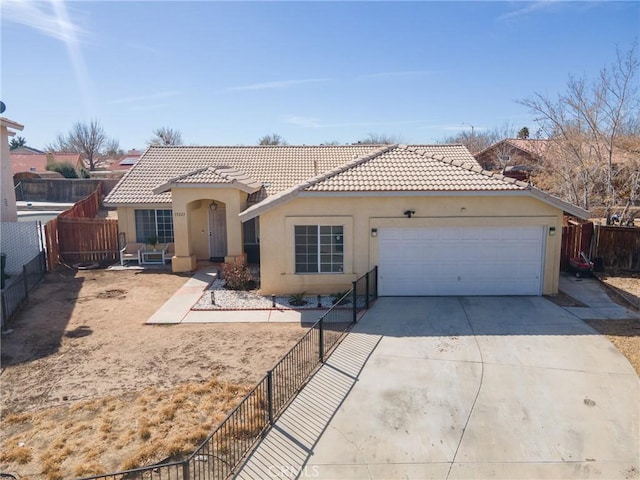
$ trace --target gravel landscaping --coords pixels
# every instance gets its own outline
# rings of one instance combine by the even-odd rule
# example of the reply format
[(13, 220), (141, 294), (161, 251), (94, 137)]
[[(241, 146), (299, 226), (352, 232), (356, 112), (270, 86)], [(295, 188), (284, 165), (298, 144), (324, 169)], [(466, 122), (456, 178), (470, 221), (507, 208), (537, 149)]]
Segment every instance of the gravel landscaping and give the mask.
[[(318, 295), (290, 296), (267, 296), (261, 295), (255, 291), (243, 291), (229, 290), (225, 288), (225, 281), (218, 279), (213, 282), (209, 289), (205, 291), (198, 301), (191, 310), (254, 310), (277, 309), (328, 309), (332, 307), (337, 298), (331, 295), (322, 295), (318, 304)], [(340, 308), (352, 308), (352, 302), (350, 298), (341, 303)]]

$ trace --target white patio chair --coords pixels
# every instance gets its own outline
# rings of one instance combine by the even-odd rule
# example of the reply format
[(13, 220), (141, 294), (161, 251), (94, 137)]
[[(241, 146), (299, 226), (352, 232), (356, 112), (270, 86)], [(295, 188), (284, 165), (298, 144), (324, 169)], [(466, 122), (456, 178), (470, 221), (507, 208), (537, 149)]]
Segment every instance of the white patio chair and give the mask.
[(168, 243), (163, 251), (163, 259), (166, 264), (167, 259), (169, 262), (175, 254), (175, 247), (173, 242), (169, 242), (171, 243)]
[(144, 247), (144, 243), (127, 243), (124, 248), (120, 249), (120, 258), (121, 266), (124, 266), (126, 261), (134, 260), (141, 264), (141, 260), (140, 253)]

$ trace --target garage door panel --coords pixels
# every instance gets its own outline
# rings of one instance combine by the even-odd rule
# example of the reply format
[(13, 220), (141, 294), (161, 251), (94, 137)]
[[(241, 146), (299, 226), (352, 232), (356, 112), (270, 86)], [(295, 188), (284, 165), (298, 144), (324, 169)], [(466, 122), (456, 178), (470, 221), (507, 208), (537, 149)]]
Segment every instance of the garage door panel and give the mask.
[(437, 228), (383, 228), (379, 230), (379, 270), (381, 295), (539, 295), (541, 291), (542, 260), (544, 231), (542, 227), (441, 227)]

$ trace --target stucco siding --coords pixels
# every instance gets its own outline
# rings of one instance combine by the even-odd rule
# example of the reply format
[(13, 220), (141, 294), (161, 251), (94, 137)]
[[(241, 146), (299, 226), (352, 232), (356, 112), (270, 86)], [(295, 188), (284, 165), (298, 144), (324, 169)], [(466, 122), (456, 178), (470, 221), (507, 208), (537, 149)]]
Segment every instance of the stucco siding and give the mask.
[[(172, 191), (172, 204), (153, 204), (136, 206), (118, 207), (118, 219), (120, 232), (125, 232), (127, 241), (135, 241), (135, 209), (172, 209), (176, 257), (183, 258), (191, 258), (189, 262), (181, 262), (182, 266), (187, 264), (187, 269), (192, 269), (197, 260), (209, 259), (209, 207), (213, 201), (224, 204), (226, 209), (227, 239), (228, 255), (233, 256), (242, 255), (242, 225), (238, 215), (242, 209), (246, 208), (247, 194), (234, 188), (183, 188)], [(174, 269), (181, 272), (182, 268)]]
[[(349, 288), (353, 280), (375, 266), (378, 261), (378, 238), (372, 235), (372, 229), (388, 227), (471, 226), (542, 226), (545, 230), (543, 285), (543, 294), (557, 293), (563, 211), (532, 197), (519, 195), (473, 195), (443, 196), (431, 195), (426, 196), (351, 197), (335, 197), (319, 196), (298, 198), (263, 214), (260, 218), (261, 244), (261, 289), (266, 294), (288, 294), (304, 291), (310, 293), (331, 293)], [(339, 224), (345, 225), (344, 247), (345, 251), (344, 272), (339, 274), (295, 274), (293, 226), (304, 224), (332, 225)], [(416, 213), (409, 219), (402, 214), (407, 210), (412, 210)], [(555, 228), (554, 236), (549, 234), (551, 227)]]

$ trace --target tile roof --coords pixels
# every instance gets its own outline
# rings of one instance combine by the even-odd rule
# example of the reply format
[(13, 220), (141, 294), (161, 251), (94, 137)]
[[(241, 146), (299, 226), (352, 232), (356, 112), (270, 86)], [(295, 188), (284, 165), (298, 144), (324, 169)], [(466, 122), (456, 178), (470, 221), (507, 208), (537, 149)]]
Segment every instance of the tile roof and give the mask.
[(465, 147), (458, 145), (429, 145), (409, 146), (387, 145), (347, 145), (343, 146), (241, 146), (235, 147), (151, 146), (108, 195), (104, 203), (110, 206), (171, 203), (171, 187), (188, 184), (212, 185), (237, 183), (239, 188), (250, 193), (249, 201), (254, 204), (239, 215), (243, 221), (305, 192), (445, 192), (467, 191), (480, 192), (522, 192), (529, 194), (581, 218), (588, 216), (588, 212), (535, 189), (528, 184), (502, 175), (482, 170)]
[(392, 146), (384, 150), (364, 158), (355, 160), (332, 171), (292, 187), (248, 208), (240, 214), (241, 220), (246, 221), (305, 192), (379, 192), (454, 192), (458, 191), (475, 192), (523, 192), (579, 218), (587, 219), (590, 213), (585, 210), (539, 190), (528, 184), (500, 174), (484, 170), (478, 165), (435, 155), (428, 150), (427, 146)]
[(502, 175), (485, 171), (475, 162), (471, 163), (465, 160), (456, 160), (433, 154), (428, 146), (402, 146), (392, 145), (368, 156), (354, 160), (333, 170), (315, 177), (274, 195), (244, 211), (240, 216), (245, 220), (254, 217), (275, 206), (286, 202), (304, 192), (401, 192), (508, 191), (529, 190), (530, 185)]
[(46, 154), (46, 152), (24, 145), (10, 150), (10, 153), (17, 154)]
[(237, 185), (238, 188), (249, 193), (254, 193), (261, 189), (262, 183), (235, 169), (227, 166), (221, 166), (217, 167), (205, 167), (178, 177), (171, 179), (154, 189), (154, 193), (162, 193), (166, 191), (170, 191), (173, 186), (177, 186), (181, 184), (202, 185), (206, 186), (212, 184), (230, 184)]
[(381, 145), (355, 145), (351, 146), (151, 146), (121, 180), (105, 199), (107, 205), (171, 203), (171, 192), (154, 193), (153, 189), (170, 180), (206, 167), (213, 167), (224, 165), (235, 169), (264, 184), (264, 191), (261, 198), (274, 194), (315, 176), (319, 173), (331, 170), (354, 159), (380, 149)]
[[(364, 192), (383, 191), (482, 191), (521, 190), (529, 187), (526, 183), (514, 182), (501, 175), (497, 175), (482, 170), (479, 166), (436, 154), (427, 147), (413, 147), (400, 146), (351, 167), (341, 172), (332, 172), (301, 190), (308, 191), (360, 191)], [(447, 150), (440, 148), (440, 152)]]
[(453, 161), (458, 161), (466, 164), (470, 164), (478, 167), (479, 165), (476, 159), (464, 145), (460, 144), (425, 144), (423, 145), (411, 145), (410, 147), (424, 150), (431, 155), (443, 157)]

